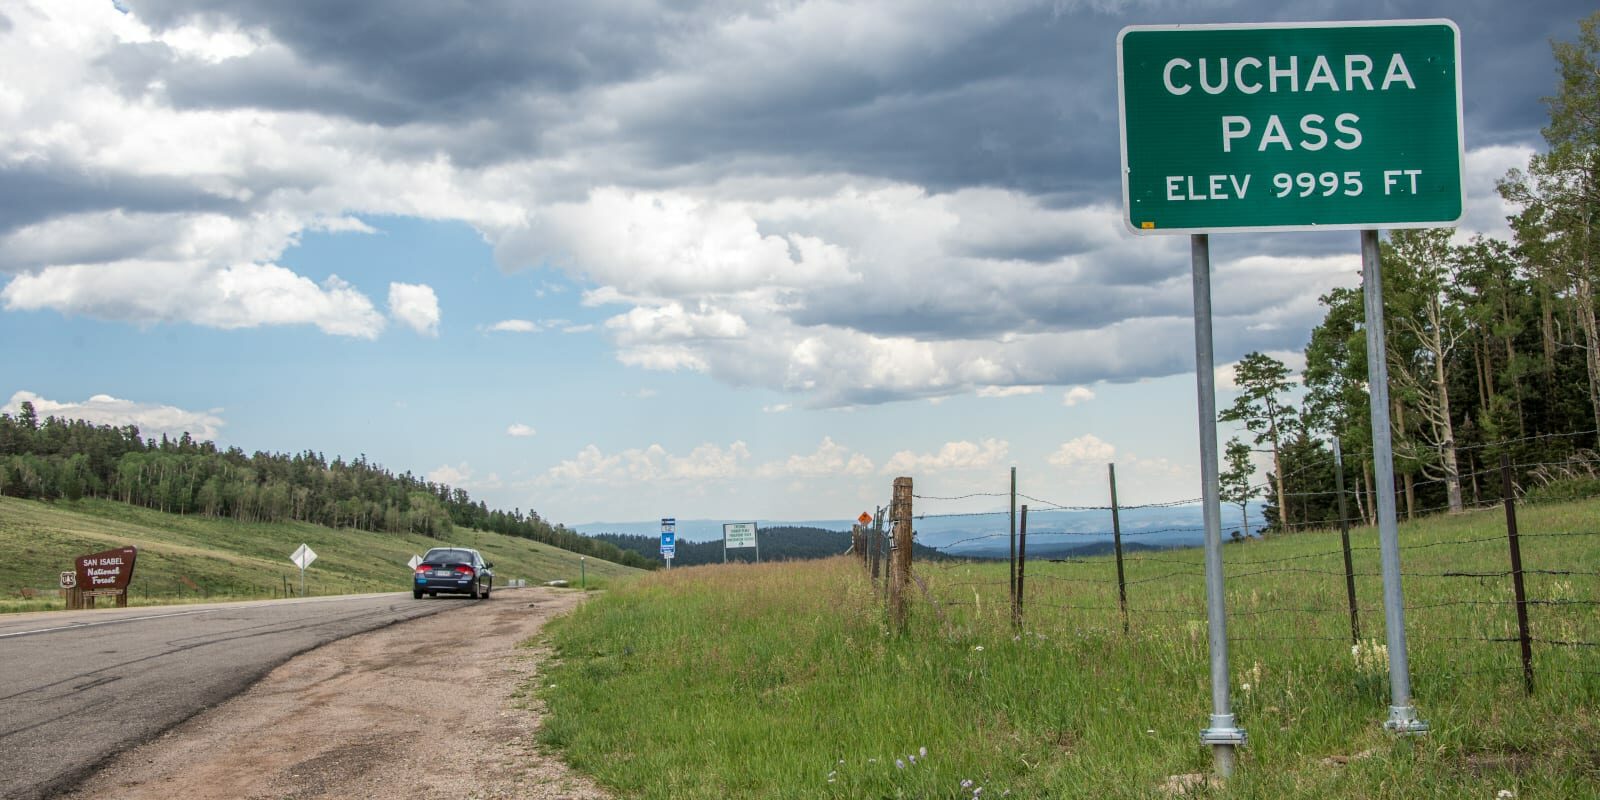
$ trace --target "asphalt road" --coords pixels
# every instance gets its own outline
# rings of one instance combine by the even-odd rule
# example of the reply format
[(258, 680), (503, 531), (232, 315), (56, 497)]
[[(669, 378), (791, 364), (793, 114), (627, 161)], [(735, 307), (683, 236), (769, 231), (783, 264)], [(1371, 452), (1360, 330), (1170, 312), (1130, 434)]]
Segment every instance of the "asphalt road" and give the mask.
[(402, 593), (239, 603), (0, 615), (0, 798), (47, 798), (75, 783), (116, 752), (147, 740), (195, 714), (233, 696), (294, 655), (352, 634), (449, 609), (463, 609), (476, 601), (440, 598), (417, 601)]

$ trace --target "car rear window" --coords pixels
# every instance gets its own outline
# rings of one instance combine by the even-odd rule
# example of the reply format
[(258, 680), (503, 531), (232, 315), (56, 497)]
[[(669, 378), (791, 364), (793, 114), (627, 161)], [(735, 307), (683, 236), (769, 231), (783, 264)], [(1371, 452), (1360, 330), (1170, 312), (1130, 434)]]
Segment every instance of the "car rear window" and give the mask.
[(447, 564), (464, 563), (471, 564), (473, 559), (470, 551), (445, 549), (429, 550), (423, 561), (430, 563), (440, 563)]

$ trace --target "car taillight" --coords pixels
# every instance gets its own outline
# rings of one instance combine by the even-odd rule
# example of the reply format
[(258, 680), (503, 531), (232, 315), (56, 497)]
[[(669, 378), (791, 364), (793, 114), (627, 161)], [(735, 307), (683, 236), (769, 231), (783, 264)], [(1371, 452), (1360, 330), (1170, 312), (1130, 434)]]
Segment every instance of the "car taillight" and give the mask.
[(429, 571), (432, 567), (426, 564), (420, 564), (414, 569), (418, 573), (423, 573)]
[(455, 572), (471, 575), (474, 571), (472, 567), (464, 564), (462, 565), (457, 565), (454, 569)]

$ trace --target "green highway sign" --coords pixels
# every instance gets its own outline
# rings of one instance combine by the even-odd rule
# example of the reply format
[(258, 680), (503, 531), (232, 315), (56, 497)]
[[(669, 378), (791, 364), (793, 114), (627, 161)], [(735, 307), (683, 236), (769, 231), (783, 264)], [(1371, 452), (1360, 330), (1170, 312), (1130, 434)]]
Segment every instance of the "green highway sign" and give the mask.
[(1137, 233), (1158, 234), (1264, 230), (1365, 229), (1456, 225), (1463, 213), (1463, 157), (1459, 29), (1449, 20), (1406, 21), (1128, 27), (1118, 37), (1118, 69), (1125, 222)]

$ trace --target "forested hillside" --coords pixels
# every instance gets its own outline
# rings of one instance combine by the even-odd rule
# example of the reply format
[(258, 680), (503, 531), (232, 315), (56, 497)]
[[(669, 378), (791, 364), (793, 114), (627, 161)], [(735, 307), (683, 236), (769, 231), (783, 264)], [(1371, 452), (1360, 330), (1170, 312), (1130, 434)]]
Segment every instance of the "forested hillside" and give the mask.
[[(800, 526), (775, 526), (758, 530), (761, 561), (800, 560), (824, 558), (844, 553), (851, 547), (851, 535), (847, 532)], [(702, 542), (689, 542), (679, 539), (676, 544), (676, 552), (673, 562), (676, 566), (722, 563), (724, 559), (723, 543), (720, 539)], [(660, 562), (660, 540), (656, 536), (597, 533), (594, 538), (613, 544), (622, 549)], [(757, 552), (750, 548), (727, 550), (727, 561), (753, 561)], [(914, 558), (920, 561), (944, 558), (936, 549), (914, 544)]]
[(428, 481), (406, 472), (397, 475), (361, 456), (349, 462), (309, 450), (292, 455), (258, 452), (248, 455), (237, 447), (222, 450), (210, 441), (196, 441), (186, 434), (177, 439), (145, 439), (134, 425), (119, 427), (53, 417), (39, 420), (32, 403), (22, 402), (18, 415), (0, 414), (0, 494), (27, 499), (107, 498), (166, 512), (228, 518), (249, 522), (305, 522), (335, 528), (439, 536), (461, 526), (530, 539), (568, 550), (635, 567), (651, 568), (654, 562), (544, 520), (535, 512), (492, 510), (464, 490)]

